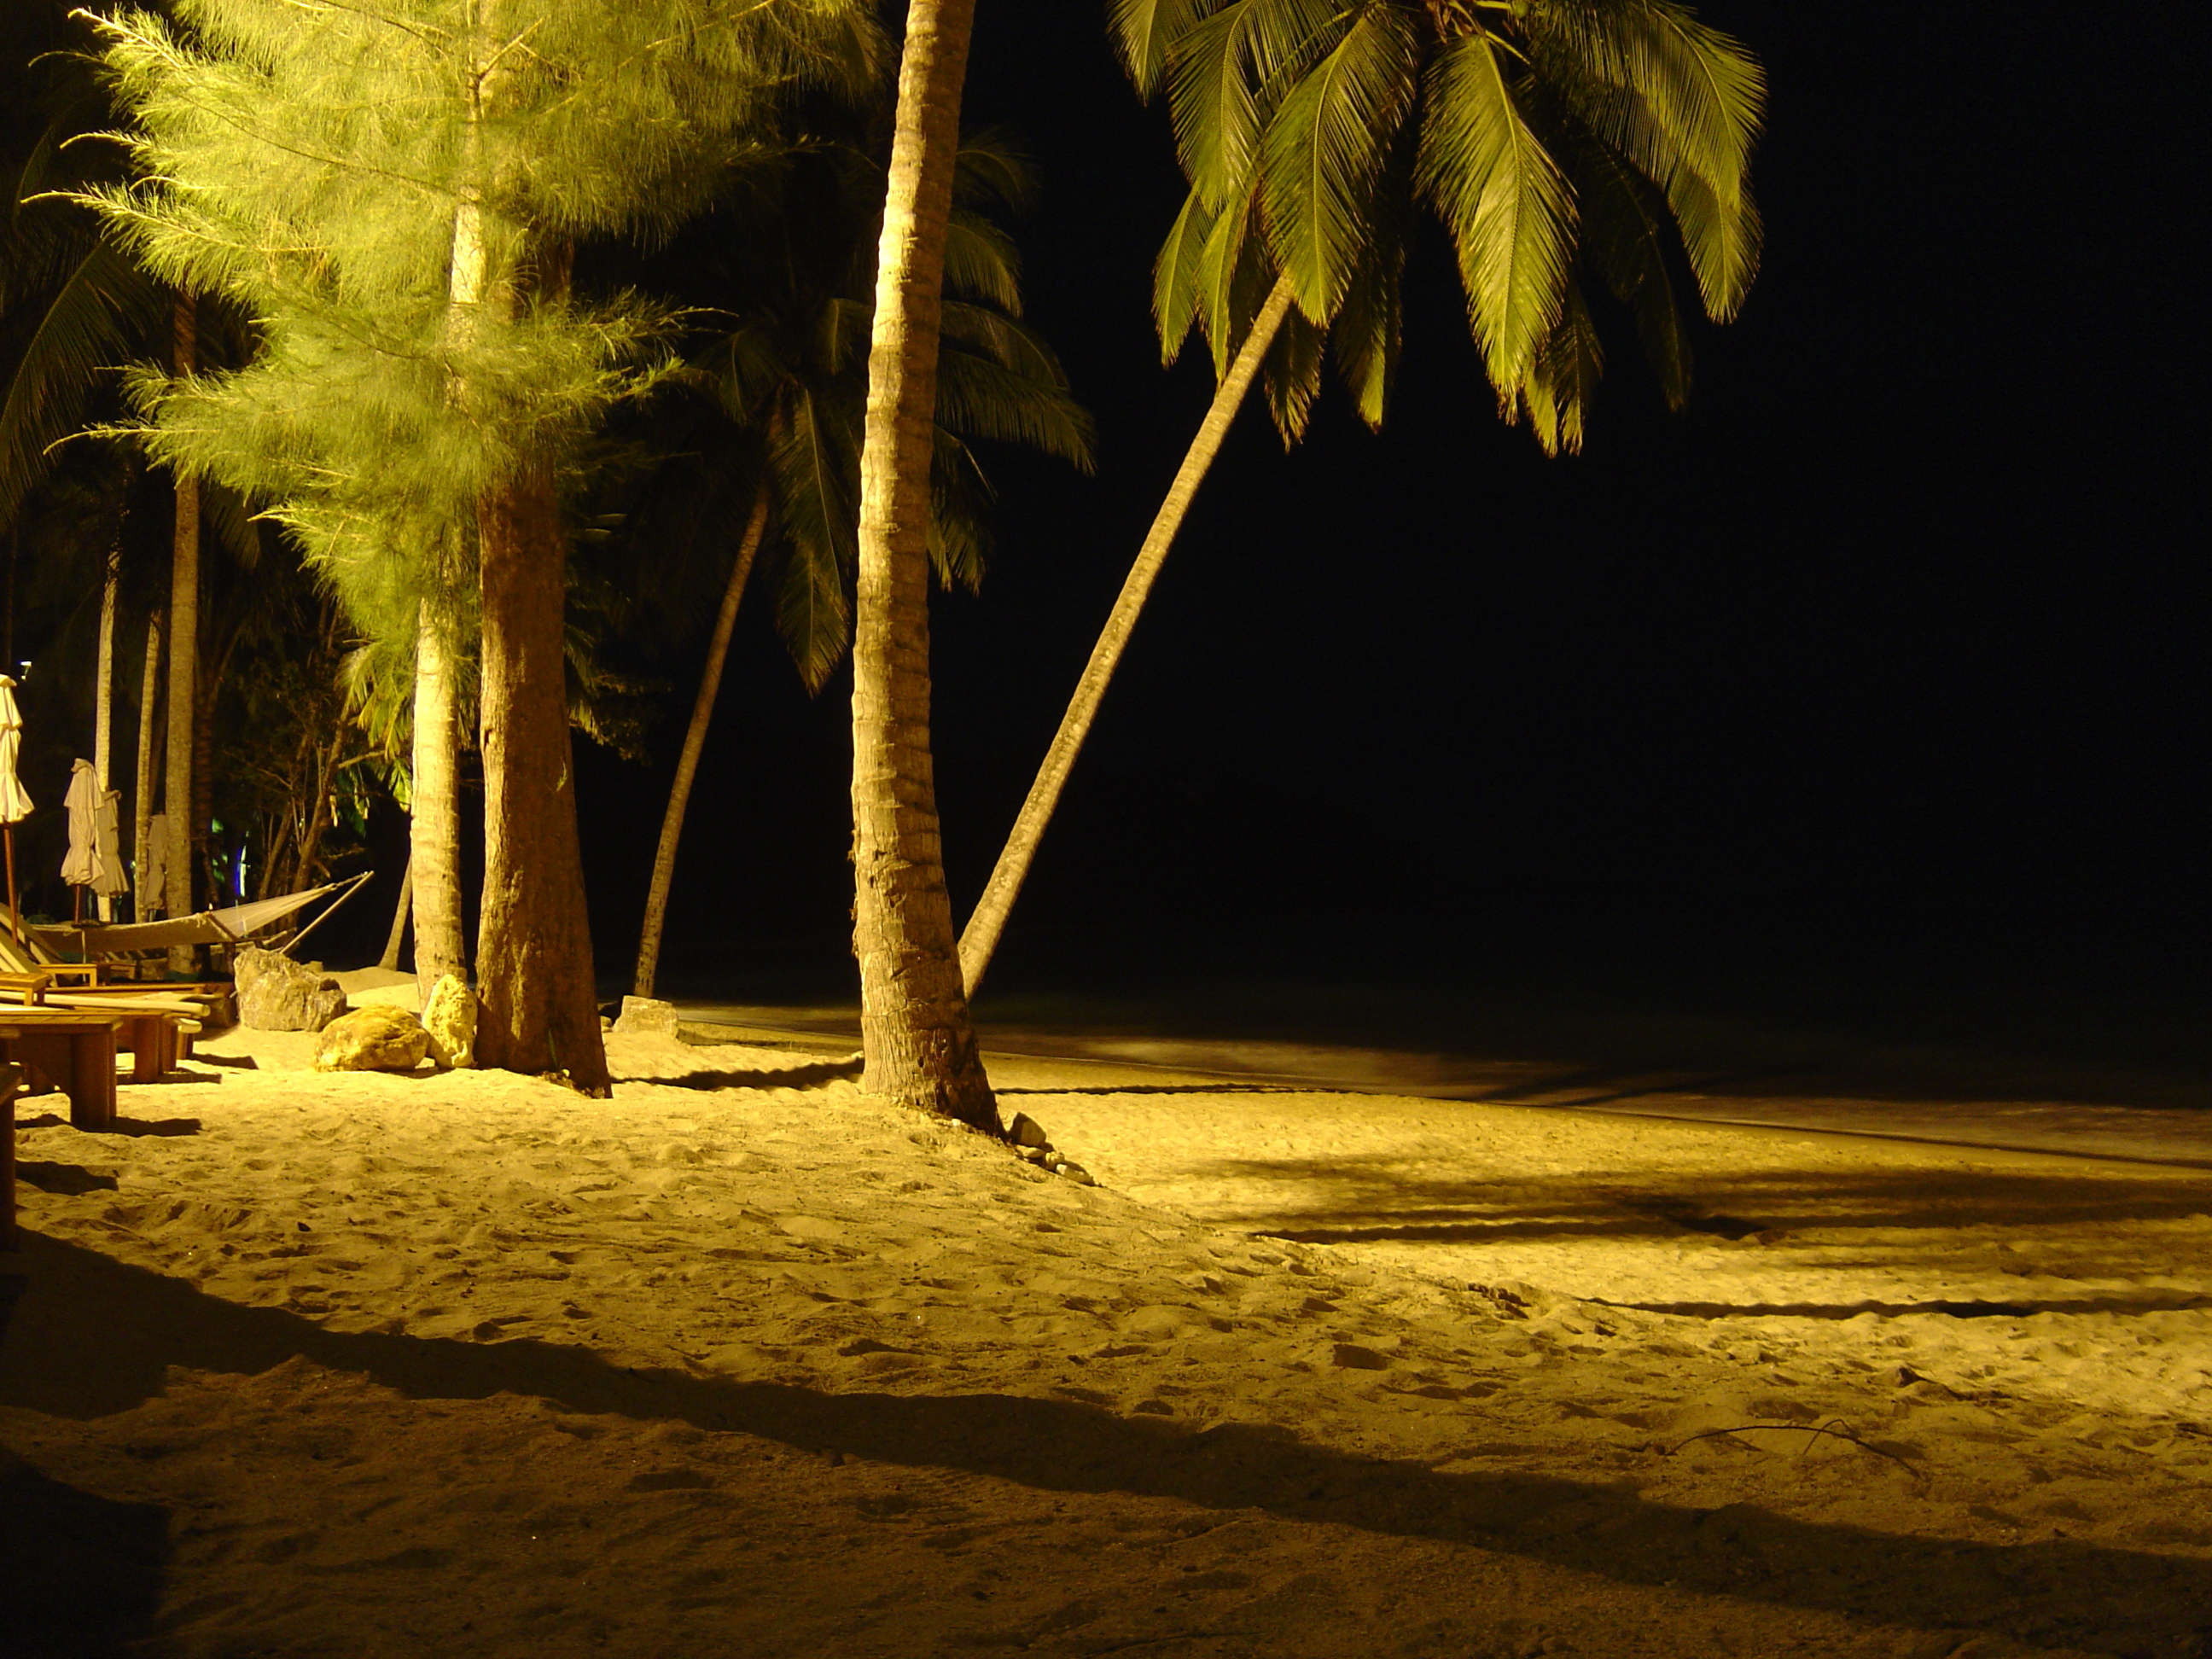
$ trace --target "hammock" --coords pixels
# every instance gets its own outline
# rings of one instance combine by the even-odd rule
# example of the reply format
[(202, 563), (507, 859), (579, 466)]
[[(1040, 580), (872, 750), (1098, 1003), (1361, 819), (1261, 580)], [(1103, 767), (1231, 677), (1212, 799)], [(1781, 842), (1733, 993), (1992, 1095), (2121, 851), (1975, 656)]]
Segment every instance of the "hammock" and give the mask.
[(125, 924), (82, 923), (33, 925), (27, 930), (33, 939), (52, 950), (94, 958), (186, 945), (235, 943), (289, 916), (313, 901), (342, 890), (349, 893), (368, 878), (367, 873), (302, 891), (172, 919)]

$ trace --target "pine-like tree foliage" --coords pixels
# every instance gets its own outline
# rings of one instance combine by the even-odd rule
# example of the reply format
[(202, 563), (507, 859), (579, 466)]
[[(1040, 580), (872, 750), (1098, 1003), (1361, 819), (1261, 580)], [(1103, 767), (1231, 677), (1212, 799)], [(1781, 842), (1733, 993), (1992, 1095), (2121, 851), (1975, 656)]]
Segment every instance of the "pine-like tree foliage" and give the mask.
[(697, 204), (722, 165), (748, 145), (763, 112), (797, 81), (867, 73), (875, 40), (859, 6), (839, 0), (179, 0), (174, 24), (139, 11), (102, 21), (107, 65), (132, 116), (133, 182), (86, 192), (135, 257), (167, 283), (230, 299), (256, 320), (261, 348), (244, 370), (177, 379), (143, 368), (131, 383), (161, 459), (246, 490), (295, 529), (363, 623), (380, 633), (412, 629), (415, 599), (427, 592), (464, 605), (473, 505), (525, 468), (572, 463), (611, 404), (646, 391), (667, 368), (664, 315), (635, 297), (587, 306), (568, 300), (543, 263), (561, 238), (593, 232), (661, 233)]
[(1195, 325), (1208, 340), (1219, 374), (1279, 276), (1289, 283), (1297, 312), (1271, 349), (1265, 374), (1269, 405), (1287, 442), (1301, 432), (1317, 388), (1322, 336), (1334, 334), (1336, 359), (1364, 418), (1379, 425), (1399, 345), (1399, 281), (1408, 213), (1419, 202), (1441, 219), (1456, 254), (1472, 330), (1506, 419), (1527, 418), (1547, 452), (1577, 449), (1601, 360), (1585, 289), (1600, 284), (1632, 312), (1670, 405), (1687, 396), (1690, 353), (1672, 264), (1683, 262), (1710, 317), (1732, 318), (1755, 274), (1760, 228), (1747, 179), (1764, 100), (1763, 71), (1745, 48), (1666, 0), (1115, 0), (1110, 16), (1124, 64), (1141, 96), (1166, 90), (1191, 194), (1163, 246), (1156, 269), (1155, 314), (1170, 361)]

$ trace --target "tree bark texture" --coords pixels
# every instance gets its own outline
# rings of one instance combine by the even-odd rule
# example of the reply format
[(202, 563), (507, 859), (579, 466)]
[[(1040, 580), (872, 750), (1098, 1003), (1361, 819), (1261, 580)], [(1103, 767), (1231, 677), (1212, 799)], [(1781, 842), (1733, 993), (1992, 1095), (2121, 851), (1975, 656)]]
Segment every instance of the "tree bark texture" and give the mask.
[[(168, 836), (166, 907), (171, 916), (188, 915), (194, 908), (192, 824), (199, 574), (199, 498), (197, 481), (181, 475), (176, 478), (171, 591), (168, 609), (164, 805)], [(196, 313), (193, 298), (179, 294), (173, 313), (174, 363), (179, 375), (191, 374), (196, 364)], [(197, 967), (197, 951), (188, 945), (170, 950), (171, 970), (190, 975)]]
[(1069, 774), (1173, 539), (1291, 304), (1291, 286), (1287, 277), (1279, 279), (1221, 383), (1154, 520), (1093, 651), (998, 860), (960, 939), (959, 955), (964, 988), (971, 998), (979, 987)]
[(134, 877), (134, 920), (145, 921), (163, 903), (164, 896), (150, 888), (148, 848), (154, 797), (164, 613), (157, 608), (149, 617), (140, 695), (131, 845)]
[[(96, 657), (95, 721), (94, 766), (100, 789), (105, 793), (111, 786), (112, 735), (115, 626), (119, 584), (119, 549), (111, 548), (106, 561)], [(97, 914), (103, 922), (114, 920), (114, 898), (105, 893), (97, 896)]]
[(426, 998), (439, 978), (449, 973), (466, 981), (467, 971), (460, 859), (457, 667), (447, 627), (431, 602), (425, 600), (419, 608), (413, 696), (413, 733), (409, 884), (415, 923), (415, 973)]
[(856, 953), (861, 974), (865, 1089), (878, 1096), (996, 1132), (998, 1111), (978, 1051), (962, 981), (943, 867), (930, 742), (927, 538), (943, 264), (974, 0), (911, 0), (908, 9), (875, 295), (861, 481), (853, 706)]
[(413, 862), (411, 854), (408, 865), (404, 867), (398, 900), (387, 939), (378, 965), (386, 971), (397, 971), (411, 910), (412, 897)]
[(483, 626), (481, 672), (482, 738), (485, 791), (485, 871), (477, 950), (480, 1064), (528, 1073), (564, 1070), (579, 1091), (601, 1097), (611, 1093), (598, 1012), (580, 848), (566, 697), (564, 655), (565, 543), (552, 477), (541, 466), (526, 471), (481, 501), (478, 517)]
[(765, 471), (728, 580), (709, 643), (707, 659), (665, 813), (648, 891), (634, 980), (634, 994), (645, 999), (653, 996), (676, 854), (701, 754), (714, 709), (740, 602), (766, 526), (770, 504), (770, 493)]

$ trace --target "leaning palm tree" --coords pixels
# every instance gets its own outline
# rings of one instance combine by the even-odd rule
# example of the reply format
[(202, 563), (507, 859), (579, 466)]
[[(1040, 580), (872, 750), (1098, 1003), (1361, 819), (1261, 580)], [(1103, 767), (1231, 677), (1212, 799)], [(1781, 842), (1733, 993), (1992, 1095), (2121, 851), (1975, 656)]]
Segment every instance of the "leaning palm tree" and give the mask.
[(975, 0), (909, 0), (872, 313), (859, 520), (854, 664), (854, 945), (861, 976), (864, 1086), (872, 1095), (995, 1131), (998, 1110), (977, 1048), (962, 981), (942, 860), (929, 734), (930, 682), (927, 653), (928, 529), (942, 291), (959, 141), (959, 110)]
[(1140, 97), (1167, 91), (1189, 195), (1158, 258), (1154, 301), (1164, 354), (1172, 362), (1194, 325), (1210, 343), (1218, 390), (1145, 541), (960, 944), (963, 985), (975, 993), (1130, 632), (1183, 516), (1254, 380), (1264, 374), (1270, 410), (1287, 443), (1303, 432), (1329, 345), (1363, 418), (1379, 428), (1400, 344), (1404, 230), (1420, 205), (1441, 218), (1456, 253), (1471, 327), (1504, 420), (1527, 420), (1547, 454), (1578, 449), (1601, 356), (1586, 291), (1599, 283), (1632, 311), (1669, 404), (1679, 408), (1688, 393), (1689, 351), (1673, 264), (1684, 258), (1709, 317), (1726, 321), (1740, 306), (1755, 270), (1759, 228), (1747, 178), (1763, 100), (1763, 72), (1747, 50), (1668, 0), (1544, 0), (1508, 6), (1481, 0), (1114, 0), (1116, 43)]
[[(660, 470), (673, 497), (646, 527), (656, 547), (668, 544), (667, 520), (714, 526), (716, 496), (735, 541), (653, 865), (634, 981), (635, 995), (653, 995), (676, 853), (741, 599), (757, 555), (781, 556), (776, 623), (809, 690), (818, 690), (847, 650), (874, 234), (885, 182), (880, 163), (857, 144), (810, 144), (741, 179), (727, 210), (701, 222), (670, 253), (732, 307), (693, 356), (694, 385), (706, 392), (676, 462)], [(1029, 182), (1022, 159), (986, 134), (963, 145), (951, 221), (927, 542), (939, 581), (974, 587), (981, 578), (986, 485), (969, 443), (975, 439), (1027, 443), (1089, 470), (1092, 434), (1048, 343), (1020, 322), (1018, 257), (986, 210), (1018, 205)]]

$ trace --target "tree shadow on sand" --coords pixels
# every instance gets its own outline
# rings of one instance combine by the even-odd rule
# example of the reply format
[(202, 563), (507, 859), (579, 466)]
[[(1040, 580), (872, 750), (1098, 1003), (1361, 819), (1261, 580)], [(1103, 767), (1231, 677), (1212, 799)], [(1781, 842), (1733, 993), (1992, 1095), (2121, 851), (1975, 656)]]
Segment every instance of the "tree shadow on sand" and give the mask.
[(1709, 1511), (1648, 1501), (1624, 1486), (1514, 1473), (1443, 1472), (1419, 1462), (1362, 1457), (1310, 1444), (1279, 1428), (1225, 1424), (1201, 1431), (1064, 1401), (994, 1395), (950, 1396), (842, 1393), (616, 1366), (584, 1350), (527, 1340), (489, 1343), (330, 1331), (289, 1311), (241, 1307), (76, 1246), (32, 1235), (24, 1250), (33, 1284), (0, 1347), (0, 1402), (84, 1420), (129, 1410), (162, 1389), (167, 1367), (256, 1374), (293, 1358), (362, 1376), (415, 1401), (532, 1395), (570, 1411), (687, 1424), (902, 1466), (973, 1473), (1058, 1493), (1123, 1492), (1171, 1498), (1215, 1510), (1257, 1510), (1290, 1522), (1325, 1522), (1543, 1561), (1627, 1584), (1659, 1585), (1924, 1629), (1997, 1634), (2033, 1645), (2185, 1659), (2212, 1650), (2212, 1563), (2066, 1540), (2003, 1545), (1902, 1536), (1792, 1519), (1742, 1504)]
[(149, 1633), (160, 1607), (168, 1555), (169, 1511), (155, 1504), (114, 1501), (55, 1481), (0, 1448), (0, 1634), (8, 1653), (21, 1659), (88, 1659), (121, 1651), (122, 1644)]

